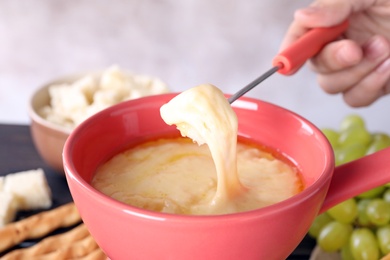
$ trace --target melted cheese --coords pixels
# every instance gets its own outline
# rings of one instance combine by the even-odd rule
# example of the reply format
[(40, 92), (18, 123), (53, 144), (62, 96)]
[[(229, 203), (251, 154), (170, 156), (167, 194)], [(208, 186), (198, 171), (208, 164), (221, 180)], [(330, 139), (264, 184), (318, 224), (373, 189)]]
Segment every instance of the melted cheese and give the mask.
[(296, 170), (280, 160), (276, 159), (270, 154), (252, 146), (237, 143), (237, 119), (233, 110), (221, 91), (212, 85), (202, 85), (183, 92), (161, 107), (161, 115), (165, 122), (170, 125), (175, 124), (183, 136), (190, 138), (199, 145), (190, 142), (188, 138), (170, 139), (163, 139), (145, 143), (118, 155), (98, 169), (92, 183), (100, 191), (120, 201), (139, 207), (156, 211), (179, 214), (225, 214), (256, 209), (276, 203), (292, 196), (300, 192), (302, 188), (301, 182)]
[(212, 157), (214, 161), (218, 178), (217, 186), (217, 190), (213, 199), (211, 205), (215, 207), (226, 207), (231, 199), (233, 197), (244, 190), (237, 176), (236, 154), (237, 134), (238, 123), (236, 115), (221, 90), (212, 85), (201, 85), (184, 92), (174, 98), (168, 103), (161, 107), (160, 111), (162, 119), (169, 125), (175, 124), (183, 136), (187, 136), (200, 145), (205, 144), (209, 147)]
[(99, 168), (92, 182), (93, 186), (107, 195), (125, 203), (150, 210), (169, 213), (198, 215), (223, 214), (246, 211), (264, 207), (286, 199), (300, 192), (301, 188), (300, 178), (294, 168), (256, 147), (241, 143), (237, 144), (237, 163), (238, 175), (241, 185), (246, 187), (245, 191), (230, 197), (226, 203), (222, 204), (215, 202), (219, 179), (213, 159), (206, 145), (199, 146), (184, 138), (176, 139), (162, 139), (148, 142), (121, 153), (115, 156)]

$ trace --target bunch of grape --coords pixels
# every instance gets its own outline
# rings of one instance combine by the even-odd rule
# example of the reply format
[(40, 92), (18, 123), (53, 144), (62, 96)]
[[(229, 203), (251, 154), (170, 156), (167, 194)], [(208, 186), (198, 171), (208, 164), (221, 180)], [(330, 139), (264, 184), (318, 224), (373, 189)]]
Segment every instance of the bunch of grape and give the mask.
[[(390, 183), (385, 185), (375, 188), (343, 202), (337, 205), (318, 216), (313, 223), (309, 231), (309, 235), (316, 239), (318, 246), (323, 250), (327, 252), (333, 252), (340, 251), (343, 260), (348, 260), (352, 259), (359, 260), (377, 260), (385, 255), (390, 254)], [(383, 133), (371, 133), (367, 130), (364, 120), (358, 115), (349, 115), (342, 120), (339, 131), (331, 129), (321, 129), (330, 142), (335, 152), (336, 165), (346, 163), (390, 146), (390, 136)]]

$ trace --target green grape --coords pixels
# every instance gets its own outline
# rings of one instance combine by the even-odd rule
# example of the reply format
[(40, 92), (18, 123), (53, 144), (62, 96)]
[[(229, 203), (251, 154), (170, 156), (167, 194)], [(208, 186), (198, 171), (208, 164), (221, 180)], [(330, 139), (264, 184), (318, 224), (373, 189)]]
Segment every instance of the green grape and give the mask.
[(351, 224), (344, 224), (337, 221), (332, 221), (325, 225), (320, 232), (317, 238), (317, 242), (321, 249), (327, 252), (334, 252), (340, 250), (343, 246), (347, 244), (353, 228)]
[(338, 141), (340, 147), (346, 147), (355, 144), (360, 144), (367, 147), (371, 141), (371, 135), (365, 128), (359, 127), (355, 126), (357, 127), (349, 128), (341, 132), (340, 133)]
[(352, 254), (349, 243), (347, 243), (341, 250), (341, 259), (344, 260), (355, 260)]
[(367, 150), (367, 154), (371, 154), (388, 147), (390, 147), (390, 137), (387, 135), (383, 133), (377, 133), (372, 135), (372, 141)]
[(388, 226), (379, 227), (376, 232), (379, 247), (382, 253), (383, 254), (385, 255), (390, 253), (390, 225), (386, 225)]
[(373, 198), (378, 197), (385, 191), (386, 187), (382, 186), (380, 186), (375, 188), (362, 193), (358, 195), (357, 194), (357, 198)]
[[(325, 251), (332, 252), (339, 251), (343, 260), (377, 260), (382, 256), (390, 253), (390, 183), (374, 188), (355, 197), (338, 204), (316, 218), (309, 230), (309, 235), (316, 238), (318, 245)], [(370, 133), (367, 129), (363, 118), (358, 115), (349, 115), (342, 120), (339, 131), (328, 128), (321, 129), (329, 141), (334, 151), (336, 166), (345, 163), (352, 161), (386, 148), (390, 146), (390, 135), (383, 133)]]
[(366, 228), (359, 228), (353, 230), (350, 238), (350, 249), (354, 259), (359, 260), (378, 260), (380, 255), (379, 248), (376, 238), (374, 234), (370, 229)]
[(308, 232), (310, 236), (314, 237), (312, 238), (317, 238), (320, 232), (325, 225), (334, 220), (325, 212), (317, 216), (313, 222)]
[(357, 223), (358, 225), (366, 227), (371, 225), (371, 223), (369, 217), (368, 217), (366, 212), (367, 206), (370, 202), (372, 200), (368, 199), (362, 199), (357, 202), (358, 212)]
[(358, 115), (354, 114), (353, 114), (345, 117), (344, 118), (342, 121), (340, 125), (340, 131), (344, 131), (348, 129), (356, 127), (365, 128), (365, 123), (362, 117)]
[(337, 166), (342, 164), (343, 162), (340, 160), (344, 160), (342, 159), (346, 156), (340, 154), (343, 152), (343, 149), (339, 148), (334, 148), (334, 149), (335, 165)]
[(338, 221), (342, 223), (347, 224), (354, 222), (354, 221), (358, 215), (358, 209), (356, 201), (352, 198), (353, 199), (348, 199), (344, 201), (329, 209), (327, 212), (331, 217)]
[(375, 141), (381, 141), (385, 143), (389, 146), (390, 146), (390, 136), (386, 133), (373, 133), (372, 136), (372, 140)]
[(338, 145), (339, 133), (336, 131), (332, 129), (327, 128), (323, 128), (325, 129), (322, 129), (322, 133), (326, 136), (331, 145), (333, 149), (337, 147)]
[(390, 189), (386, 189), (386, 190), (383, 194), (382, 196), (383, 200), (387, 202), (388, 203), (390, 203)]
[(380, 226), (388, 224), (390, 220), (390, 204), (380, 198), (375, 198), (377, 199), (372, 199), (368, 204), (366, 210), (367, 215), (371, 223), (375, 225)]
[(366, 151), (367, 147), (362, 144), (356, 143), (348, 146), (347, 147), (339, 148), (337, 154), (335, 153), (337, 165), (342, 164), (358, 159), (362, 157), (366, 154)]

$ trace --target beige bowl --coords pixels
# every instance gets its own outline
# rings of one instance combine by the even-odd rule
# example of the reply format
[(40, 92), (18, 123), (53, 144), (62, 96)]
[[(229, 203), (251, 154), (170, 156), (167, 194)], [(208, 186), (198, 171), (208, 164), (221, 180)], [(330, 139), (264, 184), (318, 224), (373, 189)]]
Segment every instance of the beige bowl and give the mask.
[[(104, 71), (87, 73), (64, 77), (48, 83), (38, 89), (32, 96), (30, 100), (28, 110), (31, 121), (30, 130), (35, 147), (42, 158), (48, 165), (59, 173), (64, 175), (62, 157), (62, 153), (65, 142), (73, 129), (47, 120), (40, 112), (45, 107), (50, 106), (51, 98), (49, 92), (49, 88), (54, 85), (65, 84), (71, 85), (78, 80), (87, 76), (91, 76), (97, 79), (101, 79), (101, 76), (112, 68), (110, 68)], [(157, 78), (151, 77), (141, 74), (135, 74), (122, 70), (117, 70), (130, 80), (134, 80), (135, 88), (143, 87), (143, 92), (135, 97), (131, 97), (131, 99), (147, 95), (158, 94), (169, 92), (169, 90), (165, 83)], [(135, 93), (136, 89), (129, 89), (130, 92)], [(148, 84), (151, 89), (146, 89)]]
[(34, 145), (42, 158), (47, 164), (59, 173), (64, 174), (62, 159), (62, 151), (66, 140), (70, 134), (71, 130), (49, 121), (42, 117), (39, 113), (40, 109), (50, 104), (49, 87), (55, 84), (73, 82), (82, 76), (70, 76), (49, 83), (38, 89), (32, 96), (29, 103), (28, 111), (31, 122), (30, 129)]

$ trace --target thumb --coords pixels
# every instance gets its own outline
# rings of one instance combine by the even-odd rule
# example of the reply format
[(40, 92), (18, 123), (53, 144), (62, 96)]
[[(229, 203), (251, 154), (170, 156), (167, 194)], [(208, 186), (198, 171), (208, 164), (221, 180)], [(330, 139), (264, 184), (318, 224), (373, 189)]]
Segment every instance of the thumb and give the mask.
[[(309, 30), (313, 28), (328, 27), (334, 26), (339, 24), (346, 20), (351, 14), (352, 7), (351, 9), (350, 4), (351, 6), (350, 0), (327, 0), (329, 1), (322, 0), (318, 0), (311, 5), (305, 8), (297, 10), (294, 15), (294, 20), (290, 25), (286, 34), (280, 46), (280, 50), (284, 50), (288, 46), (299, 38)], [(351, 0), (356, 1), (358, 0)]]
[(344, 0), (342, 1), (338, 0), (328, 1), (318, 0), (308, 7), (301, 9), (297, 10), (294, 15), (295, 21), (302, 26), (307, 28), (324, 27), (328, 27), (336, 25), (341, 23), (349, 17), (352, 13), (353, 7), (353, 3), (348, 0)]

